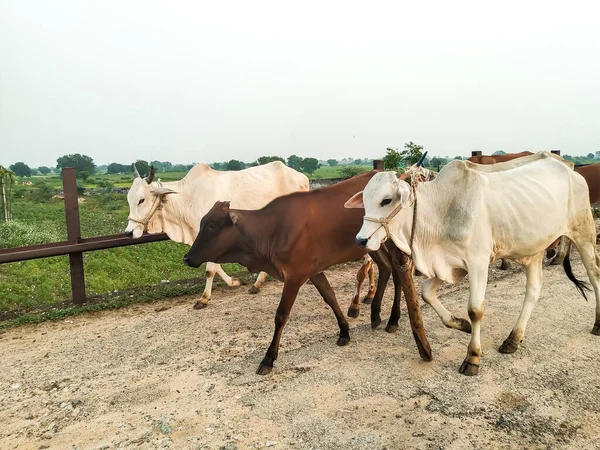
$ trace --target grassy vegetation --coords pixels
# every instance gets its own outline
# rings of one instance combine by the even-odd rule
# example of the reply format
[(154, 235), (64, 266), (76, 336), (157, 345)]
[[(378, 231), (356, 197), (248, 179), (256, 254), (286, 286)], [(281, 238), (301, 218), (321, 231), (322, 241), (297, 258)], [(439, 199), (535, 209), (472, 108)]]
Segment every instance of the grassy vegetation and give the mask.
[[(312, 179), (343, 178), (342, 171), (345, 166), (323, 166), (318, 169), (308, 178)], [(371, 165), (364, 166), (347, 166), (350, 167), (356, 167), (362, 169), (361, 171), (367, 171), (372, 169)]]
[[(197, 282), (183, 290), (179, 281), (198, 277), (204, 274), (203, 270), (188, 268), (181, 263), (182, 256), (188, 249), (187, 245), (167, 241), (85, 253), (84, 259), (87, 294), (92, 296), (148, 286), (162, 298), (203, 291), (203, 282)], [(44, 310), (56, 305), (64, 305), (71, 297), (68, 256), (26, 261), (0, 265), (0, 316), (7, 317), (38, 310)], [(13, 207), (13, 222), (0, 225), (0, 248), (5, 248), (66, 240), (66, 229), (63, 200), (42, 195), (39, 189), (19, 187), (15, 196)], [(86, 198), (80, 205), (82, 237), (91, 237), (121, 233), (127, 224), (128, 205), (124, 194), (101, 194)], [(111, 298), (104, 306), (93, 305), (96, 310), (124, 303)], [(231, 264), (224, 267), (228, 272), (241, 270), (237, 264)], [(135, 293), (134, 298), (147, 298), (148, 294)], [(68, 309), (76, 312), (82, 308)]]

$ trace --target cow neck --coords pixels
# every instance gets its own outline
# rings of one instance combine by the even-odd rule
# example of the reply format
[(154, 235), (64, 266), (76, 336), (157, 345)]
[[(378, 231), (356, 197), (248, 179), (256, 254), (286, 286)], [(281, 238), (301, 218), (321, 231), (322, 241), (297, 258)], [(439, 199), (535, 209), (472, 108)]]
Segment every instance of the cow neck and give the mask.
[(268, 243), (272, 243), (274, 238), (272, 235), (275, 228), (276, 219), (272, 219), (272, 214), (264, 209), (259, 210), (235, 210), (236, 214), (240, 217), (240, 223), (244, 225), (239, 227), (239, 231), (243, 238), (245, 250), (259, 259), (267, 261), (271, 261), (271, 249)]
[[(151, 214), (148, 220), (148, 228), (153, 230), (151, 232), (166, 232), (165, 222), (168, 221), (167, 217), (173, 217), (179, 212), (174, 209), (173, 205), (179, 202), (172, 202), (159, 195), (155, 196), (158, 200), (158, 205), (153, 214)], [(164, 187), (173, 190), (179, 194), (169, 194), (172, 195), (178, 195), (183, 191), (185, 183), (183, 179), (178, 181), (161, 183), (163, 182), (152, 182), (151, 187), (159, 188)], [(172, 225), (178, 226), (179, 222), (168, 222)], [(169, 236), (172, 240), (183, 242), (177, 239), (174, 239)]]

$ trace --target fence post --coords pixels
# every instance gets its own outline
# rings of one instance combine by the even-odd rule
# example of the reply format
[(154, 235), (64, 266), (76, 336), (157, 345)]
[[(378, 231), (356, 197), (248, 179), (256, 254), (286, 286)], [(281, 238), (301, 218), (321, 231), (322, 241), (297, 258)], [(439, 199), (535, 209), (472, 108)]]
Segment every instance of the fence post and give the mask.
[(482, 151), (472, 151), (471, 153), (473, 158), (474, 155), (475, 156), (482, 156)]
[(383, 171), (384, 169), (384, 164), (383, 160), (373, 160), (373, 169)]
[(560, 150), (551, 150), (552, 155), (553, 154), (557, 154), (556, 155), (560, 156)]
[[(78, 206), (78, 200), (75, 168), (62, 168), (62, 175), (67, 231), (67, 241), (77, 243), (81, 238), (80, 222)], [(76, 305), (84, 303), (86, 299), (83, 258), (83, 252), (69, 253), (70, 272), (73, 301)]]

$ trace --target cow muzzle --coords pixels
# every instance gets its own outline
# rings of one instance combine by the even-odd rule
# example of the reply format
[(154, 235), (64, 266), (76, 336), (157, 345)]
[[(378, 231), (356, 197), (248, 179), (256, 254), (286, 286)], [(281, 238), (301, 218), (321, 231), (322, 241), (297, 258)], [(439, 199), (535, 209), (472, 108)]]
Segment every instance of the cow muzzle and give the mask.
[(188, 252), (183, 258), (183, 264), (193, 268), (197, 268), (202, 264), (195, 262), (197, 261), (193, 261), (190, 256)]

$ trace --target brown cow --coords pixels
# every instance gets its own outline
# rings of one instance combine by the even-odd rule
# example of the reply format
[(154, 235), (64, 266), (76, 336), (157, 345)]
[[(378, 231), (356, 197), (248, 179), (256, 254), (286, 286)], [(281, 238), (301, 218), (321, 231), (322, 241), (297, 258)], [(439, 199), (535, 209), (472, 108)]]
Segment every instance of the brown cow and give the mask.
[[(240, 210), (230, 209), (229, 202), (218, 202), (202, 219), (198, 236), (188, 253), (184, 257), (184, 263), (196, 268), (206, 261), (239, 263), (253, 272), (265, 271), (275, 278), (284, 282), (283, 292), (275, 317), (275, 332), (271, 343), (256, 373), (263, 375), (270, 372), (276, 359), (283, 328), (289, 319), (290, 311), (301, 286), (310, 279), (325, 301), (334, 311), (340, 330), (337, 345), (346, 345), (349, 341), (349, 326), (336, 300), (335, 295), (323, 271), (336, 264), (361, 259), (368, 251), (355, 245), (355, 237), (362, 224), (364, 211), (359, 209), (346, 209), (344, 205), (347, 199), (365, 186), (378, 171), (370, 171), (331, 186), (307, 192), (299, 192), (277, 198), (260, 210)], [(397, 257), (396, 250), (392, 250), (393, 263), (390, 268), (385, 252), (373, 252), (369, 254), (379, 266), (379, 279), (371, 319), (373, 328), (380, 324), (379, 313), (377, 309), (390, 273), (393, 272), (396, 291), (392, 313), (388, 326), (392, 332), (399, 318), (400, 279), (406, 282), (404, 286), (411, 325), (421, 358), (431, 361), (431, 351), (423, 329), (419, 306), (412, 284), (412, 275)]]

